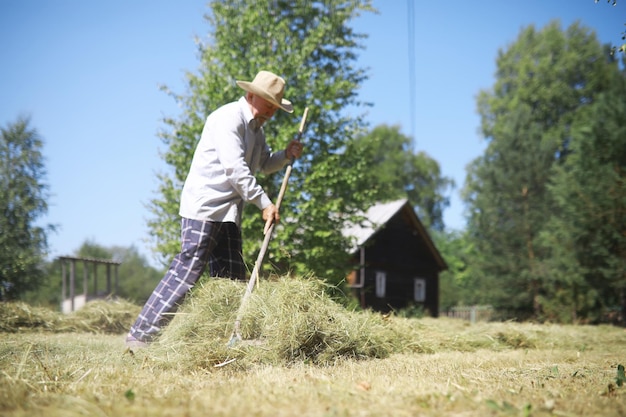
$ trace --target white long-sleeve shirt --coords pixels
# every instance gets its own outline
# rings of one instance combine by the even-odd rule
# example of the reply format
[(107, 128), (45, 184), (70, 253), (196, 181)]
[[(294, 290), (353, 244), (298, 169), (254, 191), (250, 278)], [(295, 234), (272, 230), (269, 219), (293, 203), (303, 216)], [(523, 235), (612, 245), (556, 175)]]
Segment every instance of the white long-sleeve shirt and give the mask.
[(252, 112), (244, 96), (237, 101), (227, 104), (217, 109), (208, 116), (199, 142), (195, 151), (189, 172), (182, 191), (179, 214), (183, 217), (198, 220), (222, 222), (234, 222), (240, 227), (244, 202), (250, 202), (263, 209), (270, 205), (271, 201), (253, 175), (257, 172), (271, 173), (279, 170), (289, 162), (284, 151), (272, 152), (266, 142), (262, 127), (255, 130), (255, 123), (250, 123), (253, 119)]

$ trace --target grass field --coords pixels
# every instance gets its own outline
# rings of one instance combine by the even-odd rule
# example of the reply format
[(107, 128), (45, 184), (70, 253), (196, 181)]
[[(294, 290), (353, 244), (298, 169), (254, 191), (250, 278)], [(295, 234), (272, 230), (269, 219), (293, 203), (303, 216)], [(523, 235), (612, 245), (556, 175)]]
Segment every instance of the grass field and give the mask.
[[(406, 319), (393, 316), (389, 318), (363, 312), (339, 313), (322, 298), (303, 309), (301, 303), (292, 303), (297, 311), (285, 310), (281, 313), (292, 318), (285, 322), (263, 323), (264, 315), (253, 309), (258, 327), (246, 330), (263, 344), (225, 348), (233, 311), (229, 312), (217, 334), (206, 333), (206, 328), (188, 324), (199, 321), (192, 313), (207, 316), (205, 298), (194, 297), (171, 324), (171, 333), (147, 349), (131, 352), (124, 347), (122, 331), (137, 312), (138, 307), (121, 304), (117, 309), (96, 303), (90, 312), (64, 317), (22, 306), (0, 308), (0, 416), (337, 416), (626, 416), (626, 384), (617, 367), (626, 362), (626, 330), (609, 326), (565, 326), (522, 323), (470, 323), (456, 319)], [(267, 285), (267, 289), (282, 305), (280, 290)], [(208, 292), (219, 298), (230, 298), (214, 286)], [(309, 316), (305, 329), (316, 328), (314, 332), (302, 333), (302, 316)], [(259, 304), (270, 317), (275, 315), (268, 303)], [(338, 331), (320, 326), (331, 321)], [(209, 310), (222, 314), (214, 303)], [(261, 290), (257, 299), (269, 299)], [(357, 322), (357, 332), (349, 326)], [(227, 359), (235, 360), (219, 367)]]

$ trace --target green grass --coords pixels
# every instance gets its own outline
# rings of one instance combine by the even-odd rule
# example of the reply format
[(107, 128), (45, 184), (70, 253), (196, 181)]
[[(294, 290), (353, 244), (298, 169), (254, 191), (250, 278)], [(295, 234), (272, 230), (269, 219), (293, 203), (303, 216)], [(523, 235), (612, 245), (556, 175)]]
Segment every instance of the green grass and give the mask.
[[(524, 323), (470, 323), (453, 319), (410, 319), (344, 311), (322, 295), (317, 285), (298, 280), (263, 283), (255, 293), (244, 322), (245, 336), (263, 342), (258, 345), (243, 344), (231, 350), (226, 347), (242, 288), (225, 281), (209, 282), (200, 286), (157, 344), (134, 353), (125, 348), (123, 331), (136, 314), (139, 307), (120, 303), (95, 303), (86, 310), (67, 317), (21, 305), (4, 305), (0, 310), (0, 416), (298, 416), (626, 416), (626, 388), (617, 366), (626, 363), (626, 332), (621, 328), (606, 326), (565, 326)], [(236, 360), (222, 367), (214, 367), (228, 358)]]

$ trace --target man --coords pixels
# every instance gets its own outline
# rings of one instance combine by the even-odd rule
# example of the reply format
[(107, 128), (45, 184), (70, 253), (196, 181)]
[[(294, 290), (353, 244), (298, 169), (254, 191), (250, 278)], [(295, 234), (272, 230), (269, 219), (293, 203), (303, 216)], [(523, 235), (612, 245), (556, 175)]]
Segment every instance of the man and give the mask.
[(237, 81), (238, 86), (247, 92), (237, 101), (222, 106), (208, 116), (182, 191), (180, 207), (181, 225), (181, 251), (173, 260), (167, 272), (146, 303), (126, 338), (126, 344), (130, 347), (145, 347), (171, 319), (171, 315), (208, 266), (212, 277), (224, 277), (245, 281), (246, 269), (243, 261), (240, 223), (244, 203), (252, 203), (262, 210), (263, 221), (279, 222), (279, 212), (258, 183), (253, 174), (258, 171), (269, 173), (278, 171), (290, 161), (302, 155), (302, 145), (296, 140), (291, 141), (284, 151), (272, 152), (266, 143), (263, 126), (279, 108), (289, 113), (293, 112), (292, 103), (283, 98), (285, 83), (282, 78), (268, 71), (260, 71), (252, 82)]

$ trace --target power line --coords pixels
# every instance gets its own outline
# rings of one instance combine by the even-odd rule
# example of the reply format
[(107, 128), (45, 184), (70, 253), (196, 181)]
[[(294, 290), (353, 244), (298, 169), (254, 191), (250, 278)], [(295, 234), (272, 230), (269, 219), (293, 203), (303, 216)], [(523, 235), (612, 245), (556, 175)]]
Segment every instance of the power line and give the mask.
[(415, 21), (414, 0), (407, 0), (408, 36), (408, 50), (409, 72), (410, 117), (411, 129), (411, 134), (413, 141), (413, 145), (416, 146), (417, 139), (416, 138), (416, 88), (415, 47)]

